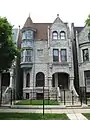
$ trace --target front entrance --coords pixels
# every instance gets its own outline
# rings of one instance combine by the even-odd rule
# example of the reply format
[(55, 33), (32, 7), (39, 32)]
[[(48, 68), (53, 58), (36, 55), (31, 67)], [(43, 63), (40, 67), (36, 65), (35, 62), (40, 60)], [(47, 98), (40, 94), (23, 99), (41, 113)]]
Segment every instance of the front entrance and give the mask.
[(64, 89), (68, 89), (69, 87), (69, 75), (66, 73), (54, 73), (52, 77), (52, 86), (55, 87), (60, 87)]

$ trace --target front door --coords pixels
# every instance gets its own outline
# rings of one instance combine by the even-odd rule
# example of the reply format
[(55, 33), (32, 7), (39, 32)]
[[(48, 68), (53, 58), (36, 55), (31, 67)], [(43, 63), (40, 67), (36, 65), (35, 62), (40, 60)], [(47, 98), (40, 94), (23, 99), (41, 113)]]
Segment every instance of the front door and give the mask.
[(60, 87), (61, 85), (61, 88), (66, 89), (68, 89), (68, 74), (64, 73), (58, 73), (58, 86)]

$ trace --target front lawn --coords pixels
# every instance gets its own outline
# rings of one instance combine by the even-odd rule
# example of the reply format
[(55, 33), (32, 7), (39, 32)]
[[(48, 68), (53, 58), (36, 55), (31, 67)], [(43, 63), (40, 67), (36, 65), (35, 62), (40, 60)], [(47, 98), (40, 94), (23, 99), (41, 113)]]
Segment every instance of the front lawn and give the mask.
[(43, 118), (43, 115), (40, 113), (0, 113), (0, 120), (69, 120), (67, 116), (64, 114), (45, 114)]
[[(21, 100), (14, 105), (43, 105), (43, 100)], [(47, 101), (49, 100), (44, 100), (44, 104), (47, 105), (60, 105), (57, 103), (59, 102), (55, 100), (51, 100)]]
[(90, 120), (90, 113), (83, 113), (84, 116), (89, 120)]

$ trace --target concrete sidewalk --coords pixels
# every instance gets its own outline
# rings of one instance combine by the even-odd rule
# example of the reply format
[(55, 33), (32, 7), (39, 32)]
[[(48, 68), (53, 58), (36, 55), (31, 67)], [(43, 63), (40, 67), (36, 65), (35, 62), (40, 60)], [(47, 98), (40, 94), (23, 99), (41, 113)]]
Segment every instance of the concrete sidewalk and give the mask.
[[(89, 108), (85, 109), (83, 109), (77, 108), (79, 109), (73, 108), (64, 108), (62, 109), (46, 109), (44, 110), (46, 114), (47, 113), (56, 113), (60, 114), (64, 113), (69, 114), (73, 114), (76, 113), (74, 114), (79, 113), (90, 113), (90, 109)], [(43, 109), (37, 109), (39, 108), (35, 109), (18, 109), (4, 108), (0, 108), (0, 113), (3, 112), (12, 112), (25, 113), (42, 113), (43, 111)]]
[(79, 113), (75, 113), (77, 114), (67, 114), (68, 118), (71, 120), (88, 120), (85, 116)]

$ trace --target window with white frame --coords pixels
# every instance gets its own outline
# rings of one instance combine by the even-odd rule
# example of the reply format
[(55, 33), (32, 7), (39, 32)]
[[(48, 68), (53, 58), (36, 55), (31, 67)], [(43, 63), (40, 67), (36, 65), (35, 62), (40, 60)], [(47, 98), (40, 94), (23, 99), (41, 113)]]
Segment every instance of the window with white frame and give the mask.
[(60, 34), (60, 39), (64, 40), (65, 38), (66, 40), (66, 35), (64, 31), (61, 31)]
[(59, 49), (53, 49), (53, 61), (55, 62), (59, 62)]
[(52, 38), (53, 40), (57, 40), (58, 38), (58, 32), (57, 31), (53, 31), (52, 34)]
[(86, 49), (84, 49), (82, 50), (83, 54), (83, 62), (88, 61), (89, 61), (89, 52), (87, 47)]
[(25, 62), (31, 62), (32, 60), (32, 50), (28, 49), (26, 51), (25, 58)]
[(67, 60), (67, 50), (65, 49), (61, 49), (60, 53), (61, 55), (61, 62), (66, 62)]

